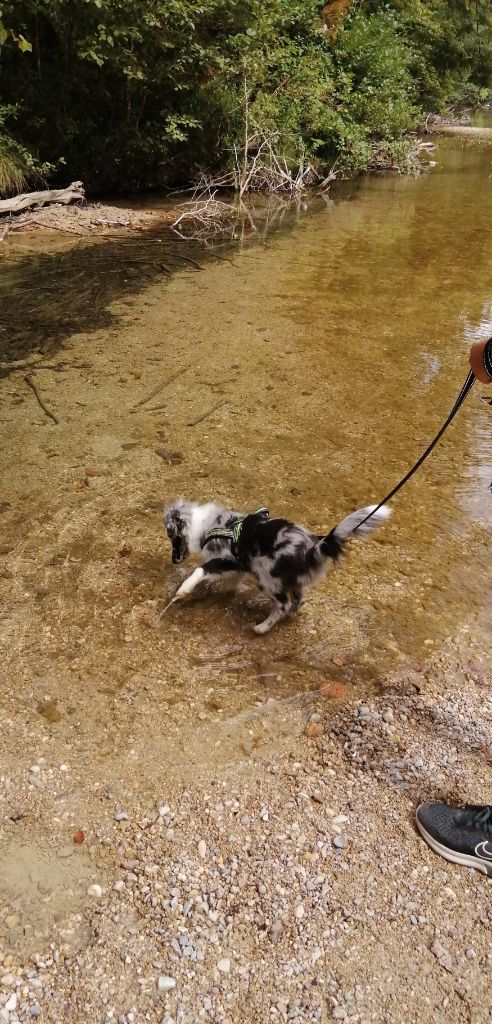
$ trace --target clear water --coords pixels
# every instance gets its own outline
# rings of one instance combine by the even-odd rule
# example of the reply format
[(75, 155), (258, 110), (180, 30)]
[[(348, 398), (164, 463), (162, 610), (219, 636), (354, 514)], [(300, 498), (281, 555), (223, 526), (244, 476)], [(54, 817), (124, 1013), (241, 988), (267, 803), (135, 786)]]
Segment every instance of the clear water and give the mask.
[[(248, 510), (262, 504), (322, 532), (354, 508), (379, 499), (403, 475), (439, 428), (466, 376), (469, 341), (492, 333), (492, 147), (447, 140), (439, 145), (436, 168), (420, 178), (372, 177), (342, 187), (329, 202), (290, 212), (265, 235), (265, 210), (255, 211), (260, 231), (216, 247), (178, 241), (168, 232), (48, 246), (40, 239), (11, 240), (2, 248), (0, 334), (3, 360), (22, 357), (36, 348), (51, 355), (49, 367), (34, 374), (38, 389), (59, 420), (58, 427), (44, 415), (20, 372), (0, 380), (2, 447), (1, 633), (4, 644), (2, 699), (8, 711), (54, 699), (60, 712), (50, 726), (57, 742), (75, 744), (90, 768), (105, 760), (115, 774), (131, 771), (140, 785), (145, 774), (253, 751), (281, 736), (279, 709), (333, 677), (357, 693), (381, 684), (395, 669), (415, 669), (440, 648), (471, 631), (490, 645), (491, 410), (480, 402), (478, 386), (437, 452), (395, 501), (392, 521), (376, 539), (353, 547), (343, 567), (312, 593), (300, 616), (261, 640), (250, 632), (266, 611), (253, 589), (242, 595), (205, 594), (171, 610), (158, 626), (155, 613), (182, 576), (171, 564), (159, 511), (177, 493)], [(263, 714), (269, 698), (274, 719), (269, 733)], [(161, 383), (159, 394), (143, 401)]]

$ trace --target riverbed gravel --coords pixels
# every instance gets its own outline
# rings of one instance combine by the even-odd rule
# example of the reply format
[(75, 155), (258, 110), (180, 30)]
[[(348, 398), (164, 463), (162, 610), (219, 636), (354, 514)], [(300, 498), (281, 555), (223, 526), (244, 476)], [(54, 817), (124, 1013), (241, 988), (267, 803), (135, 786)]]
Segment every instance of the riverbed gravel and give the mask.
[[(252, 1024), (277, 1021), (407, 1024), (444, 1020), (490, 1022), (489, 988), (492, 966), (490, 880), (438, 859), (417, 836), (413, 821), (418, 799), (437, 796), (484, 800), (483, 783), (492, 762), (490, 659), (463, 663), (463, 650), (452, 644), (445, 656), (436, 657), (418, 672), (394, 673), (379, 696), (346, 703), (336, 711), (321, 701), (314, 712), (299, 711), (290, 748), (273, 758), (263, 757), (170, 787), (162, 780), (162, 791), (151, 806), (131, 806), (125, 815), (115, 814), (110, 800), (96, 784), (92, 795), (93, 825), (85, 846), (68, 846), (65, 862), (75, 865), (78, 856), (88, 856), (92, 880), (75, 913), (53, 920), (47, 933), (27, 957), (13, 940), (23, 914), (3, 918), (6, 942), (0, 955), (0, 1021), (6, 1024), (35, 1020), (131, 1024), (148, 1021), (164, 1024)], [(49, 770), (40, 755), (25, 777), (6, 780), (5, 817), (36, 793), (39, 822), (50, 812), (63, 768), (68, 775), (76, 766)], [(319, 719), (323, 734), (312, 739), (305, 735), (305, 723), (313, 713)], [(25, 827), (8, 819), (13, 834)], [(32, 789), (33, 780), (42, 777), (43, 789)]]

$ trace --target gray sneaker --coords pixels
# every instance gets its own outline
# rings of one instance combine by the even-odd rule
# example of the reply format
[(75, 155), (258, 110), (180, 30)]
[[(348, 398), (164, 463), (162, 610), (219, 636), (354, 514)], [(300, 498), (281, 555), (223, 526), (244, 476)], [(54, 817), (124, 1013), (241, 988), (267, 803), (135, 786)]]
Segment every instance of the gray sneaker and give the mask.
[(442, 803), (427, 802), (420, 805), (416, 813), (417, 826), (424, 839), (434, 851), (449, 861), (469, 867), (475, 868), (492, 878), (492, 805), (476, 806), (470, 805), (463, 808)]

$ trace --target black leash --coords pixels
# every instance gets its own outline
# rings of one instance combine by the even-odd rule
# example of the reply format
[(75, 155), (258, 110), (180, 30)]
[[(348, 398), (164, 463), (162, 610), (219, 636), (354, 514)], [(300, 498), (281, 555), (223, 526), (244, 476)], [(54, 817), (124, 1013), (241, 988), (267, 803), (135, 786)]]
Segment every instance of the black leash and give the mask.
[(471, 390), (476, 378), (472, 372), (470, 372), (455, 402), (451, 411), (438, 433), (414, 465), (400, 481), (362, 521), (353, 532), (355, 533), (370, 519), (380, 510), (382, 506), (389, 502), (398, 492), (412, 477), (431, 453), (454, 418)]

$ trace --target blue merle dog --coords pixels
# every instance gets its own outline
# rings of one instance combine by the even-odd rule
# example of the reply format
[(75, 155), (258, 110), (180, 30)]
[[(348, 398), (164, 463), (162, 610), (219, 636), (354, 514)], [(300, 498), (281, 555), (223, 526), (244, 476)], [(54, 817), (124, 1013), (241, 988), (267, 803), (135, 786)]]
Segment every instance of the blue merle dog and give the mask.
[(320, 536), (285, 519), (271, 518), (264, 507), (250, 514), (229, 511), (214, 503), (200, 504), (178, 498), (164, 511), (164, 524), (172, 546), (172, 560), (175, 565), (190, 556), (200, 556), (203, 562), (180, 586), (169, 605), (191, 594), (202, 580), (214, 581), (225, 577), (235, 586), (244, 573), (252, 575), (260, 591), (274, 603), (267, 618), (254, 627), (256, 633), (265, 634), (280, 620), (297, 610), (303, 602), (305, 588), (316, 585), (325, 575), (330, 561), (335, 564), (339, 559), (346, 542), (350, 537), (363, 538), (384, 523), (391, 513), (387, 507), (368, 506), (352, 513), (326, 535)]

